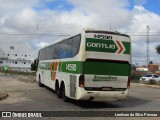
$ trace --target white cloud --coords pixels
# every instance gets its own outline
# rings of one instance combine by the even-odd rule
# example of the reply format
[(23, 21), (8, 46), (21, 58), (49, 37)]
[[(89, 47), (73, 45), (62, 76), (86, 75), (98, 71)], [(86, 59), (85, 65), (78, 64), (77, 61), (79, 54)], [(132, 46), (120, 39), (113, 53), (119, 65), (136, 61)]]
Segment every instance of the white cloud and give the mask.
[(126, 24), (129, 22), (130, 18), (131, 17), (128, 9), (126, 9), (127, 5), (128, 5), (128, 1), (126, 0), (122, 0), (122, 2), (120, 2), (117, 0), (100, 0), (102, 1), (94, 0), (87, 0), (89, 1), (83, 0), (76, 1), (74, 0), (68, 0), (74, 7), (74, 9), (71, 14), (75, 16), (69, 18), (71, 19), (75, 17), (75, 18), (79, 18), (76, 16), (80, 15), (79, 22), (84, 25), (86, 24), (89, 26), (97, 27), (101, 27), (109, 29), (109, 24), (113, 24), (115, 30), (116, 29), (119, 27), (123, 27), (121, 26), (116, 27), (116, 25), (121, 24)]
[(35, 45), (39, 47), (41, 48), (49, 45), (49, 43), (45, 42), (41, 42), (38, 44)]
[[(133, 54), (133, 61), (134, 63), (139, 62), (141, 64), (146, 64), (147, 56), (147, 36), (146, 37), (145, 35), (147, 35), (147, 32), (146, 26), (148, 26), (150, 27), (149, 34), (152, 35), (157, 34), (156, 32), (160, 31), (160, 29), (157, 24), (158, 23), (160, 22), (160, 16), (156, 14), (145, 9), (144, 7), (140, 6), (135, 6), (133, 10), (132, 11), (132, 19), (131, 23), (128, 27), (128, 28), (129, 29), (125, 28), (126, 33), (128, 31), (132, 32), (130, 34), (134, 35), (135, 33), (140, 35), (144, 35), (144, 36), (136, 36), (132, 36), (133, 48), (132, 46)], [(157, 54), (155, 49), (156, 45), (160, 44), (159, 41), (159, 36), (150, 36), (149, 39), (149, 52), (150, 60), (157, 63), (160, 62), (160, 55)]]
[[(45, 0), (41, 3), (41, 0), (29, 0), (25, 1), (19, 0), (0, 0), (0, 33), (16, 33), (39, 34), (41, 33), (46, 34), (52, 34), (59, 35), (68, 34), (72, 34), (76, 32), (85, 27), (94, 28), (94, 27), (109, 30), (111, 25), (113, 31), (117, 30), (125, 33), (132, 32), (128, 34), (146, 34), (146, 26), (149, 25), (150, 27), (150, 34), (153, 32), (159, 32), (160, 28), (158, 25), (160, 22), (160, 16), (154, 13), (147, 10), (141, 5), (146, 4), (145, 0), (141, 1), (141, 3), (135, 2), (139, 6), (135, 6), (132, 11), (128, 9), (129, 4), (129, 0), (121, 0), (121, 2), (118, 0), (65, 0), (74, 7), (68, 11), (60, 10), (55, 10), (47, 9), (43, 8), (43, 3), (46, 1), (51, 3), (52, 5), (54, 0)], [(33, 52), (33, 54), (37, 53), (38, 49), (54, 42), (60, 36), (34, 35), (12, 35), (0, 34), (0, 42), (3, 43), (22, 43), (27, 42), (31, 44)], [(141, 61), (145, 61), (146, 51), (146, 36), (132, 36), (133, 46), (132, 44), (133, 52), (133, 62)], [(153, 57), (156, 55), (154, 46), (158, 44), (159, 36), (150, 37), (150, 53), (155, 61), (158, 61), (159, 57)], [(42, 9), (35, 9), (42, 7)]]

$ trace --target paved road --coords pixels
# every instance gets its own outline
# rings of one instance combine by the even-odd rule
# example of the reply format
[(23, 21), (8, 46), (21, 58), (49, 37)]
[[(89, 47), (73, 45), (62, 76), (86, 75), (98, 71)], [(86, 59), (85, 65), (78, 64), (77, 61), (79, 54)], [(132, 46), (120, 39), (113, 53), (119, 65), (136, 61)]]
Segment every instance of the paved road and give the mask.
[[(17, 76), (10, 75), (6, 76), (2, 74), (0, 74), (0, 89), (7, 92), (9, 95), (9, 97), (5, 99), (0, 101), (0, 111), (53, 111), (160, 111), (160, 89), (156, 88), (151, 88), (143, 86), (141, 86), (133, 84), (130, 90), (130, 92), (129, 99), (124, 101), (112, 102), (95, 103), (93, 102), (83, 102), (71, 101), (67, 103), (63, 102), (63, 100), (56, 97), (55, 93), (51, 90), (45, 87), (41, 88), (38, 86), (37, 82), (30, 83), (29, 81), (28, 83), (23, 79), (27, 79), (27, 77)], [(105, 119), (102, 117), (92, 118), (85, 118), (87, 119), (97, 120)], [(70, 120), (75, 118), (62, 118), (64, 119), (68, 119)], [(116, 117), (116, 119), (123, 119), (121, 118), (123, 117)], [(150, 118), (139, 118), (142, 119), (152, 119)], [(77, 120), (81, 119), (85, 119), (83, 118), (77, 118)], [(63, 119), (59, 117), (55, 119)], [(114, 119), (109, 117), (106, 119)], [(138, 119), (136, 118), (129, 118), (131, 119)], [(52, 118), (45, 118), (48, 119), (54, 119)], [(157, 120), (159, 119), (157, 118), (153, 118)], [(17, 79), (21, 79), (22, 80), (17, 80)], [(124, 119), (129, 119), (127, 118), (123, 118)]]

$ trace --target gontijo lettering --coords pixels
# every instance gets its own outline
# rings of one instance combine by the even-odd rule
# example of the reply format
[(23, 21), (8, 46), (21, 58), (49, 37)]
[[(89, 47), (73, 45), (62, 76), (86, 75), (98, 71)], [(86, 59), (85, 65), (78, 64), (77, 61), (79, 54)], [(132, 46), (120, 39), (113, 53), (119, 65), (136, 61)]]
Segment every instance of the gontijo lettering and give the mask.
[(115, 49), (116, 48), (114, 44), (110, 44), (98, 43), (87, 42), (87, 47), (91, 47), (100, 48), (106, 48)]

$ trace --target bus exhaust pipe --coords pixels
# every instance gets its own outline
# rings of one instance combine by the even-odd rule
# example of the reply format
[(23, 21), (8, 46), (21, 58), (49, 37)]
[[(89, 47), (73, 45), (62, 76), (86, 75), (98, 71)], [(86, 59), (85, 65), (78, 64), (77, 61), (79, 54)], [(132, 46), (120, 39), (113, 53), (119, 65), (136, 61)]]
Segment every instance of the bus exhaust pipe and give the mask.
[(92, 101), (94, 98), (92, 95), (89, 99), (89, 101)]

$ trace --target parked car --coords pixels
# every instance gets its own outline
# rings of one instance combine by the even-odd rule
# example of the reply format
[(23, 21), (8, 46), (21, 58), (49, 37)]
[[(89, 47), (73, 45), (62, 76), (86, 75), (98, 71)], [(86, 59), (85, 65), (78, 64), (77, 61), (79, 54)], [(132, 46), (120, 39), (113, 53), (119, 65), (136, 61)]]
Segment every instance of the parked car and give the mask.
[(140, 78), (140, 83), (148, 83), (152, 81), (155, 82), (159, 82), (160, 80), (160, 76), (159, 76), (155, 74), (148, 74)]

